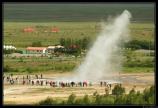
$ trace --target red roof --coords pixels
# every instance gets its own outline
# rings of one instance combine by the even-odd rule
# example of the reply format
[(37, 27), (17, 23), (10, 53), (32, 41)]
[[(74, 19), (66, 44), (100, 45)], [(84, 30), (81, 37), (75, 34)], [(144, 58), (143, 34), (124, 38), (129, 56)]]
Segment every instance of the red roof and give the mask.
[(24, 32), (33, 32), (34, 30), (35, 29), (28, 27), (30, 28), (26, 28), (25, 27)]
[(59, 29), (55, 27), (56, 28), (52, 28), (52, 32), (58, 32), (59, 30)]
[(48, 47), (27, 47), (26, 50), (43, 50), (47, 48)]
[(71, 45), (68, 47), (73, 48), (79, 48), (79, 46), (75, 45)]

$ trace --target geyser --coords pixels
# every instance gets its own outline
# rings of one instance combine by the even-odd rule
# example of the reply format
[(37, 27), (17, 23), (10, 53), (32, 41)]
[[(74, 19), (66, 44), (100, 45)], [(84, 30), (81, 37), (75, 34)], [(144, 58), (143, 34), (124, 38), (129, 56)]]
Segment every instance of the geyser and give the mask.
[[(130, 22), (131, 14), (128, 12), (130, 11), (125, 10), (122, 14), (116, 17), (113, 21), (108, 24), (104, 25), (103, 23), (101, 32), (98, 36), (92, 47), (91, 47), (86, 56), (84, 61), (82, 62), (80, 66), (75, 69), (76, 74), (70, 78), (67, 79), (70, 80), (75, 80), (79, 81), (88, 80), (94, 81), (103, 80), (115, 80), (117, 79), (116, 75), (117, 76), (120, 70), (121, 64), (121, 57), (119, 45), (123, 42), (128, 40), (129, 34), (128, 26)], [(66, 79), (68, 78), (64, 78), (62, 79)]]

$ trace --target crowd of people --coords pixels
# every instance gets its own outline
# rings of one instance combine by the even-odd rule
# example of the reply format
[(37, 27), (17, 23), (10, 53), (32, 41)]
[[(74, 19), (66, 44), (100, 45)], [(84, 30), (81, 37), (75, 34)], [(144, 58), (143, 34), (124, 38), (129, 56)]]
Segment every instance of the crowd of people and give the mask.
[(112, 84), (109, 84), (105, 81), (100, 81), (100, 86), (103, 87), (108, 87), (111, 91)]
[[(3, 76), (3, 80), (7, 82), (6, 83), (13, 85), (14, 84), (30, 85), (34, 86), (32, 85), (45, 86), (43, 85), (48, 86), (46, 85), (53, 87), (63, 87), (61, 88), (66, 87), (83, 87), (92, 86), (92, 83), (91, 82), (83, 81), (76, 82), (74, 81), (58, 81), (47, 79), (43, 79), (43, 75), (42, 74), (38, 75), (37, 74), (33, 75), (27, 75), (23, 76), (25, 75), (21, 76), (23, 77), (13, 76), (13, 74), (9, 74), (11, 75)], [(109, 87), (107, 88), (111, 90), (111, 86), (113, 85), (106, 83), (108, 82), (102, 81), (100, 81), (100, 86), (103, 87)]]
[[(27, 75), (23, 76), (25, 75), (21, 76), (23, 77), (13, 76), (13, 74), (12, 74), (5, 76), (4, 74), (3, 78), (3, 81), (5, 81), (5, 83), (13, 85), (14, 84), (30, 85), (42, 85), (40, 86), (46, 85), (46, 86), (48, 85), (52, 87), (86, 87), (88, 86), (88, 82), (86, 81), (75, 82), (73, 81), (59, 81), (43, 79), (43, 75), (42, 74), (38, 75), (37, 74), (35, 75)], [(93, 84), (89, 83), (90, 86)]]
[(27, 82), (27, 84), (31, 83), (31, 80), (34, 79), (42, 79), (43, 77), (43, 75), (42, 74), (38, 75), (37, 74), (35, 75), (23, 75), (22, 77), (16, 76), (12, 75), (14, 74), (11, 74), (7, 75), (3, 75), (3, 81), (6, 83), (8, 83), (12, 85), (15, 84), (20, 84), (22, 81), (22, 84), (26, 84)]

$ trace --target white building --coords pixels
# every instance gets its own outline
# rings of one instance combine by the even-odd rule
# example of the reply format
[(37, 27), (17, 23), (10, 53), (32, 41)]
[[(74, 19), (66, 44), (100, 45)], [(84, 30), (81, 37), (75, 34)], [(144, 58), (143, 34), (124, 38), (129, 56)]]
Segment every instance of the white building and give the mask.
[(8, 50), (12, 50), (10, 49), (15, 50), (17, 49), (13, 46), (11, 45), (10, 45), (5, 45), (4, 44), (3, 49)]
[(47, 49), (48, 53), (54, 53), (54, 49), (57, 48), (64, 48), (64, 46), (58, 45), (56, 46), (48, 46)]

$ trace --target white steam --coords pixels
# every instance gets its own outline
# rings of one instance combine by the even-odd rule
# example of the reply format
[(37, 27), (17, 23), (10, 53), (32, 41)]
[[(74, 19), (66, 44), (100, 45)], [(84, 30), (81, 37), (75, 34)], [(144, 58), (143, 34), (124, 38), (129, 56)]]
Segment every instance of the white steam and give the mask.
[(93, 80), (95, 81), (105, 79), (105, 80), (109, 78), (115, 79), (116, 76), (120, 70), (121, 64), (121, 55), (119, 50), (119, 44), (124, 41), (127, 41), (129, 36), (128, 35), (128, 26), (130, 22), (131, 15), (126, 9), (122, 14), (114, 19), (112, 23), (108, 23), (107, 25), (103, 24), (101, 33), (99, 35), (93, 45), (88, 52), (85, 59), (81, 65), (74, 71), (76, 72), (75, 76), (71, 77), (71, 80)]

